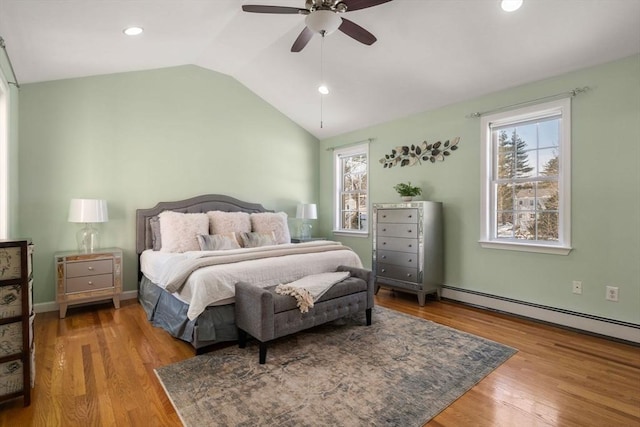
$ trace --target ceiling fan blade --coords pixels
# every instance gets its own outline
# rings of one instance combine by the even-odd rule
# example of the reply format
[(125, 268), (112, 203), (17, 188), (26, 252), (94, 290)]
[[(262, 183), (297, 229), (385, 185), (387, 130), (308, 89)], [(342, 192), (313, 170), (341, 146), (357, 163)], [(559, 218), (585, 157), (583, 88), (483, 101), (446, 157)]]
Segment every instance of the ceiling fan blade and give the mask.
[(347, 7), (347, 12), (362, 9), (379, 5), (393, 0), (341, 0)]
[(338, 29), (347, 35), (360, 42), (367, 45), (371, 45), (377, 41), (376, 37), (368, 31), (351, 21), (344, 18), (342, 18), (342, 23)]
[(291, 48), (291, 52), (300, 52), (308, 43), (313, 36), (314, 32), (307, 27), (306, 26), (299, 35), (295, 41)]
[(308, 13), (307, 9), (302, 9), (293, 7), (277, 6), (255, 5), (242, 5), (242, 10), (246, 12), (260, 13), (279, 14), (295, 14)]

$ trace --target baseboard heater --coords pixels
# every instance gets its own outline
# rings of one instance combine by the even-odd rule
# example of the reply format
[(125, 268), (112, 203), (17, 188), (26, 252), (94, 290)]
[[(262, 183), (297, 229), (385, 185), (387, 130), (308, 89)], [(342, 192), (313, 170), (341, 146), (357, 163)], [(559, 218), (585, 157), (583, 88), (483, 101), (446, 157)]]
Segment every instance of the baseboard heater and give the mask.
[(445, 285), (442, 288), (442, 297), (482, 308), (512, 314), (582, 331), (593, 334), (600, 335), (625, 341), (636, 344), (640, 344), (640, 325), (571, 311), (513, 299)]

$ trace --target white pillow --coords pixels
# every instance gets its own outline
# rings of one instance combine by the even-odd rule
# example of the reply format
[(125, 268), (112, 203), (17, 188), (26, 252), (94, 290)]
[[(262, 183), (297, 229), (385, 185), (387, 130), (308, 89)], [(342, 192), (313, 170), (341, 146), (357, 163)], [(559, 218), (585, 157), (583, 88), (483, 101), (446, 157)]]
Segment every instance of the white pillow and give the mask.
[(291, 241), (290, 232), (288, 227), (287, 216), (286, 212), (281, 212), (273, 213), (268, 212), (264, 213), (251, 213), (251, 219), (252, 231), (254, 232), (263, 233), (274, 232), (277, 244), (290, 243)]
[(161, 252), (175, 252), (196, 251), (200, 250), (197, 238), (198, 235), (207, 235), (209, 228), (209, 219), (207, 215), (203, 213), (182, 213), (170, 211), (165, 211), (159, 214), (162, 245)]
[(212, 211), (208, 211), (207, 215), (209, 219), (210, 235), (218, 234), (250, 232), (251, 230), (250, 214), (246, 212), (234, 212)]

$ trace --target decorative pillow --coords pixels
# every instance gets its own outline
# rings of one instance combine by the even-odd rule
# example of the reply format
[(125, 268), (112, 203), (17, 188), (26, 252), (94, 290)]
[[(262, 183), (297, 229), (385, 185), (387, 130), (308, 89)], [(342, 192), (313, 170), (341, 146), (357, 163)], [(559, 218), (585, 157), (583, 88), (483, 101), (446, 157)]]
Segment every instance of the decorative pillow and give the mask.
[(261, 233), (274, 231), (276, 242), (277, 244), (290, 243), (291, 241), (290, 232), (288, 227), (287, 216), (286, 212), (278, 212), (276, 213), (267, 212), (263, 213), (253, 213), (250, 215), (251, 219), (252, 231)]
[(200, 250), (206, 251), (211, 250), (224, 250), (237, 249), (241, 248), (236, 237), (236, 234), (232, 232), (232, 233), (209, 235), (198, 235), (197, 237), (200, 248)]
[(197, 238), (198, 234), (207, 235), (209, 227), (209, 220), (207, 215), (203, 213), (182, 213), (170, 211), (164, 211), (159, 216), (162, 245), (161, 252), (176, 252), (195, 251), (200, 250)]
[(234, 233), (251, 232), (251, 222), (249, 213), (243, 212), (234, 212), (212, 211), (208, 211), (207, 215), (209, 219), (210, 234), (224, 234), (234, 232)]
[(155, 217), (150, 218), (149, 222), (151, 230), (152, 246), (153, 251), (160, 251), (162, 246), (161, 242), (161, 238), (160, 221), (158, 216), (153, 216)]
[(241, 239), (244, 248), (251, 248), (265, 246), (275, 245), (277, 244), (274, 232), (252, 232), (248, 233), (240, 233), (239, 235)]

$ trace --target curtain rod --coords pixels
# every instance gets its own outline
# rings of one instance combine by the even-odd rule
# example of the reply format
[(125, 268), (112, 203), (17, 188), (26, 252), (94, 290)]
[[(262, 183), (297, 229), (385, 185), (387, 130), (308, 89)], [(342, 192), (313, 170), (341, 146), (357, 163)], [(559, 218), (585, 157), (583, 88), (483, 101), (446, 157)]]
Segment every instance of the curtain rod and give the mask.
[(500, 107), (482, 112), (474, 112), (466, 116), (468, 118), (478, 118), (484, 115), (508, 109), (515, 107), (537, 103), (541, 101), (554, 99), (568, 96), (573, 97), (577, 96), (579, 94), (587, 92), (591, 87), (586, 86), (581, 88), (576, 88), (572, 90), (531, 100), (509, 105)]
[(14, 85), (19, 89), (20, 87), (18, 80), (11, 61), (8, 52), (7, 52), (5, 43), (4, 39), (0, 36), (0, 46), (3, 50), (7, 59), (11, 72), (15, 81), (14, 82), (8, 81), (8, 83)]
[(339, 149), (348, 147), (360, 144), (365, 142), (369, 142), (370, 143), (374, 141), (374, 138), (369, 138), (362, 140), (353, 142), (343, 145), (329, 147), (325, 150), (328, 151), (334, 151), (335, 149)]

